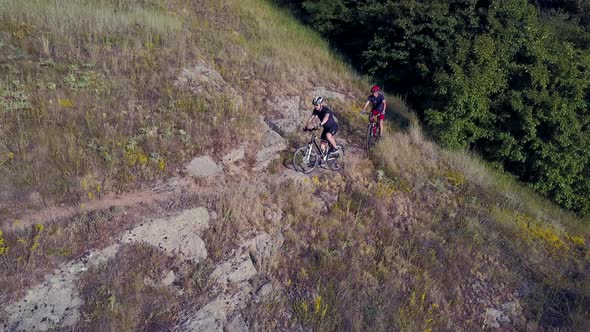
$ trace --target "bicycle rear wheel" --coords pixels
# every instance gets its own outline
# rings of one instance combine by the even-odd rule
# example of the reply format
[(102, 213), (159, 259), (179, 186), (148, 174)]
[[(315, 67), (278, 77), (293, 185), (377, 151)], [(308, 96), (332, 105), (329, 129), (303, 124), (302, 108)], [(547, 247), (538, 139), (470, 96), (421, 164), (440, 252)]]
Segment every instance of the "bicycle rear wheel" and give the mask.
[(306, 174), (310, 173), (314, 170), (318, 163), (320, 158), (315, 150), (314, 150), (309, 146), (304, 146), (296, 150), (293, 157), (293, 164), (296, 169)]

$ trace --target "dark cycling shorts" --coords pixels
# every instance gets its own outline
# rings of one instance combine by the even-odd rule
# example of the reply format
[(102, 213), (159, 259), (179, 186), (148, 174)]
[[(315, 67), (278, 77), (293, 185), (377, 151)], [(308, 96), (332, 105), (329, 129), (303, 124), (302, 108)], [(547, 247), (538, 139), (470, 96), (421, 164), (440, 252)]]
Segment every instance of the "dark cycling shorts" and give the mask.
[(372, 114), (373, 116), (377, 116), (379, 120), (383, 120), (384, 119), (384, 115), (383, 113), (378, 111), (379, 110), (372, 110)]
[(333, 124), (329, 126), (324, 125), (324, 127), (323, 131), (321, 135), (321, 139), (323, 140), (327, 140), (326, 134), (329, 133), (333, 136), (337, 133), (338, 129), (339, 129), (338, 124)]

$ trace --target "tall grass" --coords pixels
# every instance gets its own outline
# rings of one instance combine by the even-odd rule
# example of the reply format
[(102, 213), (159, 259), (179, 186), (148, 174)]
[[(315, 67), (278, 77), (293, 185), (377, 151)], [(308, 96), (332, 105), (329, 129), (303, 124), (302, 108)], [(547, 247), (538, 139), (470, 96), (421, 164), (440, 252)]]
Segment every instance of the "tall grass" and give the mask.
[(35, 25), (36, 29), (53, 33), (65, 34), (89, 32), (100, 36), (142, 28), (154, 33), (171, 33), (178, 32), (181, 28), (181, 20), (176, 16), (164, 9), (146, 8), (137, 3), (116, 1), (98, 1), (76, 0), (63, 1), (55, 0), (31, 0), (27, 1), (9, 0), (0, 0), (0, 10), (4, 24), (11, 24), (8, 22), (18, 22), (22, 24)]
[[(382, 141), (378, 147), (377, 160), (388, 175), (394, 179), (404, 179), (405, 194), (413, 207), (410, 237), (435, 248), (444, 248), (446, 253), (437, 252), (435, 261), (422, 253), (412, 261), (430, 277), (434, 287), (428, 292), (446, 293), (443, 303), (454, 296), (465, 299), (464, 291), (452, 293), (439, 288), (473, 282), (475, 270), (487, 283), (486, 292), (509, 299), (506, 294), (526, 283), (531, 291), (517, 298), (529, 323), (527, 328), (551, 325), (587, 327), (587, 313), (583, 308), (588, 300), (587, 293), (590, 261), (587, 240), (590, 236), (588, 228), (582, 221), (556, 207), (505, 175), (496, 173), (477, 159), (464, 152), (447, 152), (437, 147), (421, 134), (419, 128), (413, 127), (407, 132), (394, 133)], [(499, 261), (501, 265), (490, 265), (481, 258), (490, 256)], [(440, 260), (447, 261), (444, 274), (435, 267)], [(464, 310), (456, 308), (449, 314), (452, 322), (457, 324), (456, 310)], [(395, 207), (404, 201), (399, 197)], [(422, 248), (414, 248), (419, 252), (424, 252)]]
[[(339, 59), (320, 36), (268, 1), (262, 0), (220, 2), (208, 0), (190, 2), (170, 0), (131, 1), (39, 0), (26, 1), (0, 0), (0, 38), (4, 44), (0, 50), (9, 59), (0, 70), (0, 88), (3, 128), (0, 134), (0, 161), (10, 154), (14, 157), (0, 166), (0, 172), (9, 178), (21, 196), (38, 191), (49, 205), (54, 201), (76, 202), (88, 196), (79, 184), (87, 174), (105, 184), (104, 190), (122, 191), (138, 187), (151, 180), (168, 174), (193, 155), (214, 147), (221, 153), (245, 138), (254, 142), (261, 137), (251, 133), (253, 119), (265, 111), (264, 103), (276, 93), (305, 96), (313, 86), (322, 85), (355, 92), (359, 85), (356, 75)], [(175, 86), (174, 82), (181, 69), (195, 64), (202, 59), (218, 72), (243, 100), (241, 108), (236, 110), (222, 90), (197, 96), (188, 94)], [(221, 124), (229, 119), (233, 121), (230, 127)], [(14, 212), (4, 216), (18, 217)]]

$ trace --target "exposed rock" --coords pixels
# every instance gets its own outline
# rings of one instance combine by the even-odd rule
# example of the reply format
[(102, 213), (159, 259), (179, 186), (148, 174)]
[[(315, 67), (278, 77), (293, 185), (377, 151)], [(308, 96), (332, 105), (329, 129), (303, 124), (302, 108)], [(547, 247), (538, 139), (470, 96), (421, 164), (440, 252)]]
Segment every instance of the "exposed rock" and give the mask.
[(300, 104), (301, 98), (298, 96), (277, 96), (273, 102), (267, 102), (273, 111), (273, 112), (280, 113), (286, 117), (293, 117), (299, 115)]
[(205, 178), (214, 176), (218, 174), (222, 171), (221, 169), (210, 156), (202, 156), (194, 158), (191, 162), (186, 168), (190, 176), (197, 178)]
[(248, 332), (248, 327), (246, 323), (240, 314), (239, 314), (225, 327), (224, 331), (227, 332)]
[(274, 288), (271, 282), (269, 282), (261, 287), (256, 294), (259, 299), (263, 299), (271, 296), (274, 291)]
[(502, 326), (518, 324), (521, 322), (521, 316), (520, 314), (521, 310), (519, 304), (515, 301), (511, 301), (503, 304), (498, 309), (494, 308), (487, 308), (484, 314), (484, 326), (495, 328), (499, 328)]
[(174, 272), (175, 271), (170, 270), (164, 277), (162, 281), (162, 284), (165, 286), (172, 286), (175, 280), (176, 280), (176, 276)]
[(262, 146), (259, 150), (256, 155), (256, 164), (253, 170), (256, 171), (260, 171), (264, 169), (269, 165), (271, 161), (275, 159), (280, 158), (279, 152), (286, 149), (286, 143), (282, 136), (276, 132), (270, 129), (268, 125), (261, 118), (261, 127), (264, 128), (264, 135), (262, 143)]
[(174, 84), (178, 88), (189, 91), (196, 95), (203, 96), (211, 101), (213, 93), (219, 93), (229, 97), (233, 105), (238, 108), (244, 103), (241, 97), (231, 85), (229, 85), (217, 71), (204, 61), (199, 60), (195, 65), (189, 68), (183, 68)]
[(233, 150), (223, 157), (222, 160), (224, 164), (231, 164), (243, 159), (245, 156), (245, 149), (244, 145), (243, 145), (238, 148), (234, 150)]
[(210, 220), (213, 222), (217, 221), (218, 217), (217, 212), (215, 211), (211, 211), (210, 214)]
[(266, 121), (269, 126), (272, 129), (282, 134), (295, 132), (296, 130), (304, 125), (306, 118), (310, 116), (310, 111), (300, 108), (300, 96), (294, 96), (290, 97), (282, 96), (277, 96), (271, 101), (267, 101), (267, 105), (272, 112), (269, 119)]
[(511, 322), (513, 325), (517, 324), (521, 324), (523, 320), (522, 311), (522, 309), (518, 301), (512, 301), (502, 304), (501, 307), (502, 311), (509, 317)]
[(170, 218), (156, 219), (141, 225), (131, 230), (127, 231), (123, 237), (123, 242), (128, 243), (139, 242), (143, 242), (151, 244), (162, 249), (170, 254), (177, 254), (187, 259), (190, 259), (196, 262), (206, 258), (207, 254), (205, 244), (200, 236), (203, 232), (209, 228), (209, 215), (207, 209), (200, 207), (191, 210), (187, 210), (177, 216)]
[(506, 315), (501, 311), (492, 308), (488, 308), (485, 313), (484, 316), (484, 326), (494, 328), (500, 328), (501, 324), (510, 322), (510, 320), (507, 315)]
[(321, 96), (325, 98), (337, 99), (341, 101), (345, 101), (347, 99), (345, 95), (339, 92), (332, 90), (319, 86), (314, 89), (309, 95), (314, 96), (312, 98), (316, 96)]
[(211, 278), (224, 288), (231, 284), (238, 284), (250, 280), (257, 272), (248, 253), (246, 252), (242, 252), (230, 260), (219, 264), (211, 274)]
[(72, 327), (77, 323), (80, 317), (79, 307), (83, 304), (77, 290), (76, 283), (81, 273), (85, 271), (93, 264), (98, 264), (114, 257), (120, 246), (115, 244), (98, 251), (94, 251), (82, 258), (64, 265), (47, 277), (43, 283), (29, 290), (24, 298), (5, 309), (8, 319), (4, 329), (8, 331), (46, 331), (57, 326), (62, 327)]
[[(225, 331), (248, 331), (246, 323), (235, 318), (227, 325), (227, 318), (233, 311), (243, 308), (252, 297), (252, 287), (249, 281), (258, 273), (250, 257), (255, 256), (259, 263), (265, 262), (281, 247), (284, 240), (280, 233), (273, 239), (268, 233), (260, 233), (255, 237), (245, 242), (237, 249), (234, 257), (217, 265), (210, 277), (220, 289), (222, 293), (218, 298), (200, 309), (182, 325), (183, 330), (198, 331), (223, 331), (225, 326)], [(274, 291), (270, 283), (259, 289), (257, 297), (264, 297)], [(228, 294), (225, 292), (233, 292)]]
[(284, 236), (279, 232), (273, 237), (263, 231), (254, 238), (244, 242), (241, 247), (249, 251), (249, 255), (253, 256), (258, 266), (263, 267), (267, 266), (272, 257), (282, 246), (284, 242)]
[(199, 332), (223, 332), (223, 328), (226, 323), (227, 317), (227, 307), (223, 299), (216, 299), (203, 307), (187, 322), (184, 324), (183, 329), (188, 331)]
[(198, 310), (194, 316), (188, 318), (181, 326), (181, 330), (186, 331), (202, 332), (217, 331), (222, 332), (227, 324), (227, 320), (228, 314), (236, 310), (245, 308), (246, 301), (250, 296), (252, 290), (250, 286), (246, 284), (238, 286), (239, 291), (232, 295), (224, 295), (220, 296)]
[(43, 199), (40, 193), (35, 191), (29, 194), (28, 197), (29, 204), (33, 205), (34, 206), (41, 206), (43, 203)]

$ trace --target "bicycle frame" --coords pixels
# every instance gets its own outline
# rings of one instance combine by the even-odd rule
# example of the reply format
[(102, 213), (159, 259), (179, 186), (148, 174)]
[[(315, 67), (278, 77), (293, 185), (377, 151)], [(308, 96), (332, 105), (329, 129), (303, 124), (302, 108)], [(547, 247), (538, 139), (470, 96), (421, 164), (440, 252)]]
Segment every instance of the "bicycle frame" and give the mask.
[(366, 140), (367, 140), (366, 145), (367, 150), (370, 150), (375, 144), (379, 137), (379, 129), (378, 114), (374, 114), (371, 112), (368, 117), (367, 135)]
[[(337, 152), (329, 152), (332, 146), (330, 142), (326, 140), (320, 140), (318, 143), (318, 137), (315, 132), (315, 130), (304, 130), (307, 131), (311, 131), (311, 137), (307, 144), (302, 146), (295, 151), (293, 159), (295, 169), (300, 170), (306, 174), (314, 170), (318, 163), (326, 165), (329, 169), (340, 169), (341, 166), (337, 162), (342, 159), (343, 154), (343, 150), (341, 146), (338, 146)], [(328, 148), (324, 152), (321, 147), (321, 142), (327, 142)]]
[(329, 155), (328, 151), (332, 145), (329, 141), (320, 139), (320, 142), (324, 141), (326, 142), (328, 146), (327, 146), (326, 152), (322, 151), (321, 147), (317, 142), (317, 138), (318, 138), (314, 131), (312, 134), (310, 141), (308, 142), (308, 146), (309, 150), (308, 151), (308, 156), (311, 151), (312, 145), (315, 146), (316, 149), (320, 155), (324, 158)]
[(378, 121), (378, 115), (375, 115), (371, 113), (369, 115), (369, 124), (372, 128), (372, 132), (373, 136), (375, 136), (377, 135)]

